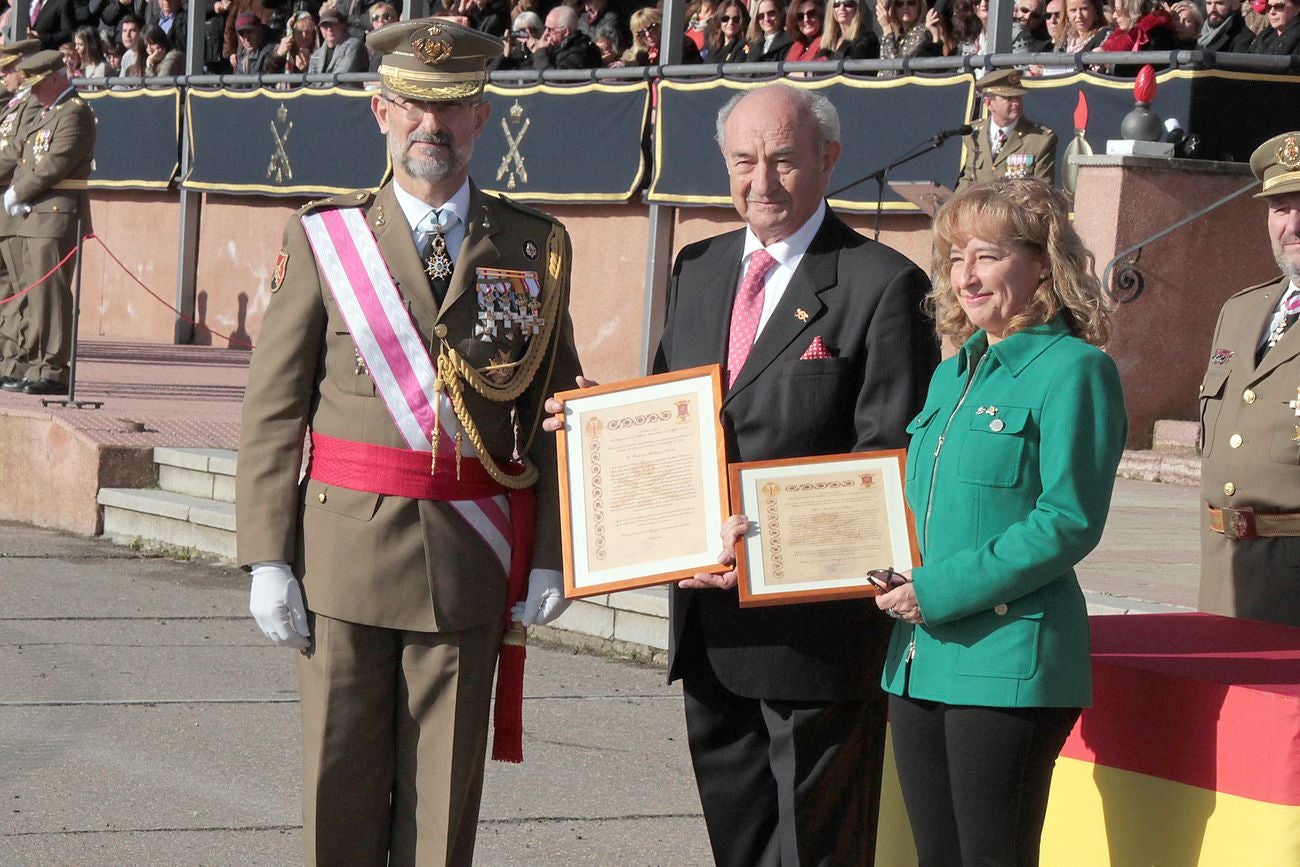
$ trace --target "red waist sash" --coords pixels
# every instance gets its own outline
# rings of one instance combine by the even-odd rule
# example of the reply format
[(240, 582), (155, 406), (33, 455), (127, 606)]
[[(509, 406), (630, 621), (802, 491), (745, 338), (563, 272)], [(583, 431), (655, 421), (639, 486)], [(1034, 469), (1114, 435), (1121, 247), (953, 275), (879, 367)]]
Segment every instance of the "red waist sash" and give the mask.
[(349, 441), (313, 432), (311, 436), (312, 449), (309, 476), (319, 482), (353, 490), (408, 498), (445, 501), (482, 499), (508, 493), (507, 489), (490, 477), (478, 459), (462, 455), (458, 474), (455, 456), (440, 456), (435, 471), (431, 473), (432, 453)]

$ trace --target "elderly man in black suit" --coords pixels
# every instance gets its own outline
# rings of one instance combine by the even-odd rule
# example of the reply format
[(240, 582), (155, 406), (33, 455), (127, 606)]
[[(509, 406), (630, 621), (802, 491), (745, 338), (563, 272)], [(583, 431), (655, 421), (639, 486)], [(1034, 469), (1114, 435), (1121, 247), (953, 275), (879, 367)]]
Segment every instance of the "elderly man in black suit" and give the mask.
[[(658, 372), (721, 362), (726, 388), (722, 411), (729, 462), (903, 447), (939, 354), (932, 324), (921, 309), (929, 280), (900, 253), (856, 234), (827, 207), (824, 196), (840, 150), (838, 114), (827, 98), (817, 93), (776, 83), (736, 97), (719, 112), (718, 132), (734, 205), (748, 227), (683, 248), (675, 264), (664, 333), (655, 365)], [(886, 719), (879, 675), (891, 622), (865, 600), (740, 609), (734, 572), (690, 578), (672, 589), (670, 678), (683, 680), (689, 743), (714, 857), (719, 865), (872, 864)], [(744, 523), (732, 518), (727, 525), (742, 533)]]

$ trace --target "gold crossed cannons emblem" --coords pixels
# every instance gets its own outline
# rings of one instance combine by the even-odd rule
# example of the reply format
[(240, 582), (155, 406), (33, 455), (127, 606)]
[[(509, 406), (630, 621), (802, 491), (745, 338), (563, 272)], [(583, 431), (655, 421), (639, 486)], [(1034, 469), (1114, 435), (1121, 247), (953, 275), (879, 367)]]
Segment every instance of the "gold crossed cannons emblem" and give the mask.
[(293, 122), (287, 120), (288, 111), (285, 105), (281, 104), (276, 113), (276, 119), (269, 122), (274, 140), (274, 148), (267, 172), (267, 177), (273, 179), (277, 184), (293, 178), (291, 164), (286, 149), (289, 136), (293, 127)]
[[(520, 182), (527, 183), (528, 178), (523, 157), (520, 152), (520, 147), (532, 120), (524, 117), (524, 110), (517, 99), (509, 111), (509, 123), (502, 117), (501, 124), (507, 145), (507, 151), (503, 158), (496, 174), (497, 182), (508, 176), (506, 187), (512, 190), (516, 188), (516, 175)], [(519, 125), (518, 134), (512, 134), (510, 124)]]

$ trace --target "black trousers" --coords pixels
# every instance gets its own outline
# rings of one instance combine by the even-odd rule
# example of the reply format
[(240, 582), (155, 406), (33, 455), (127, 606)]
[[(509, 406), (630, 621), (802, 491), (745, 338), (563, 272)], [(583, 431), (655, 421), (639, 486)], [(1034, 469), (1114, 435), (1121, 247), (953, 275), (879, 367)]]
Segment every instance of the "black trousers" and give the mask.
[(1080, 709), (1047, 707), (1007, 708), (950, 705), (890, 695), (889, 708), (895, 754), (902, 792), (918, 853), (919, 867), (1033, 867), (1039, 863), (1039, 846), (1055, 761), (1080, 713)]
[(726, 689), (704, 662), (683, 676), (686, 718), (691, 755), (714, 858), (718, 867), (854, 867), (873, 864), (879, 805), (886, 708), (883, 693), (868, 698), (830, 702), (789, 701), (744, 698)]

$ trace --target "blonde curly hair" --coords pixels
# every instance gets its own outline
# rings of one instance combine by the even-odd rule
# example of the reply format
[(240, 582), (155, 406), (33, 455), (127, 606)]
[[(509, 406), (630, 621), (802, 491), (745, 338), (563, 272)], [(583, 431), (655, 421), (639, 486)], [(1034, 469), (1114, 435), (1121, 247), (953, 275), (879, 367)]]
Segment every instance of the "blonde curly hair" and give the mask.
[(960, 346), (977, 330), (960, 305), (951, 281), (951, 248), (964, 246), (971, 238), (1020, 246), (1035, 255), (1046, 254), (1052, 269), (1022, 309), (1009, 320), (1005, 334), (1009, 335), (1032, 325), (1046, 323), (1062, 312), (1073, 334), (1093, 345), (1102, 347), (1111, 336), (1111, 301), (1094, 273), (1094, 258), (1070, 223), (1067, 200), (1041, 180), (1000, 178), (966, 187), (946, 203), (935, 217), (933, 287), (925, 301), (934, 318), (938, 332)]

